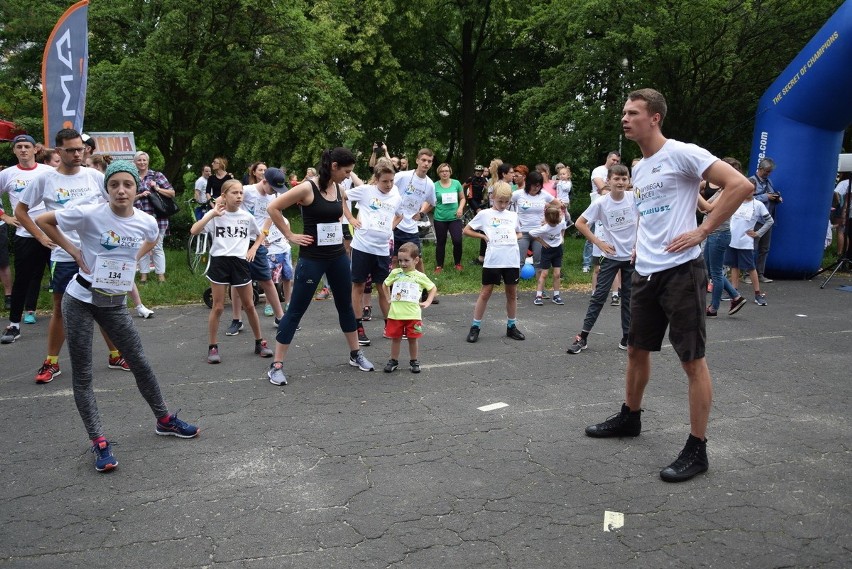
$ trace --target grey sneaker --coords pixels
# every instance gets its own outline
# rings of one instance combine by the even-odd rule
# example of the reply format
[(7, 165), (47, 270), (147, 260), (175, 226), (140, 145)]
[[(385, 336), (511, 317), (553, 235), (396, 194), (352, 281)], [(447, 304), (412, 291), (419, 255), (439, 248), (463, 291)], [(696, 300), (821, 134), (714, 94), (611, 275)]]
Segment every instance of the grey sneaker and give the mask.
[(283, 362), (278, 361), (272, 363), (269, 368), (267, 372), (267, 376), (271, 384), (280, 386), (283, 385), (287, 385), (287, 380), (285, 375), (283, 371)]
[(410, 360), (410, 371), (413, 373), (417, 374), (421, 372), (420, 362), (416, 359), (413, 360)]
[(567, 353), (572, 354), (577, 354), (583, 350), (587, 349), (587, 340), (583, 339), (581, 336), (577, 335), (574, 340), (571, 346), (567, 349)]
[(221, 362), (221, 358), (219, 354), (218, 347), (214, 345), (214, 347), (209, 348), (207, 360), (209, 364), (217, 364)]
[(391, 373), (397, 369), (398, 369), (399, 364), (398, 360), (393, 359), (389, 359), (387, 363), (384, 368), (384, 372), (387, 373)]
[(754, 303), (760, 306), (767, 306), (767, 302), (765, 296), (766, 295), (760, 295), (755, 296)]
[(543, 306), (543, 297), (537, 296), (536, 296), (534, 300), (534, 305), (539, 306)]
[(10, 344), (16, 341), (21, 335), (20, 329), (21, 328), (9, 325), (5, 330), (3, 334), (0, 338), (0, 343), (5, 344)]
[(355, 356), (350, 356), (349, 361), (349, 365), (354, 367), (358, 367), (362, 371), (368, 372), (369, 371), (374, 371), (374, 367), (372, 363), (366, 358), (361, 350), (358, 350)]
[(564, 302), (559, 294), (555, 294), (552, 299), (552, 302), (557, 305), (564, 305)]
[(269, 348), (265, 340), (260, 340), (262, 341), (256, 343), (255, 346), (254, 353), (259, 356), (263, 358), (273, 357), (273, 350)]
[(235, 336), (239, 334), (239, 332), (243, 330), (244, 326), (241, 320), (232, 320), (231, 324), (230, 324), (225, 333), (226, 336)]

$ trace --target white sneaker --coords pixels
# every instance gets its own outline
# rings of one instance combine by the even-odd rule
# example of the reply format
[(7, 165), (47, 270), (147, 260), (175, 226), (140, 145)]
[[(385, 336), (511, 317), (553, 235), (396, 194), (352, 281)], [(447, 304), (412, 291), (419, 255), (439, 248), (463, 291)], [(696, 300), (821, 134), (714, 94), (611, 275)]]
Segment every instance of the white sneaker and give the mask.
[(140, 303), (136, 308), (137, 315), (141, 318), (146, 319), (150, 318), (154, 315), (154, 311), (149, 309)]

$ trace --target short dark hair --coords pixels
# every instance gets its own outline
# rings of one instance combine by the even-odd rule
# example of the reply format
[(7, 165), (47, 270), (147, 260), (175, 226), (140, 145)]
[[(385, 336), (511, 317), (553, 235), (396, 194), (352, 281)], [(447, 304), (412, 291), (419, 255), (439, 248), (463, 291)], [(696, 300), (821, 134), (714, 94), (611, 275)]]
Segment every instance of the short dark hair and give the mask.
[(629, 176), (629, 170), (625, 165), (621, 164), (616, 164), (608, 168), (608, 179), (614, 176)]
[(647, 107), (650, 114), (660, 114), (660, 127), (667, 114), (667, 104), (663, 95), (654, 89), (650, 88), (644, 88), (629, 93), (628, 98), (630, 101), (643, 100), (647, 103)]
[(66, 128), (58, 131), (55, 136), (55, 146), (59, 147), (63, 146), (66, 140), (71, 140), (77, 138), (82, 138), (80, 133), (74, 129)]

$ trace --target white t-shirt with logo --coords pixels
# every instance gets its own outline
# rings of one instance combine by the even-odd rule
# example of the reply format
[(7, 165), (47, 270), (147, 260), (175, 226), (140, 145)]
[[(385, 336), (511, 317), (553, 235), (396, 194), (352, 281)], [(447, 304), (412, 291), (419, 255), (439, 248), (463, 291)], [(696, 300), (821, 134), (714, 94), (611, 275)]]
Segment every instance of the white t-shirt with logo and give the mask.
[(598, 222), (595, 232), (597, 237), (615, 247), (615, 255), (609, 255), (601, 251), (604, 256), (611, 259), (621, 261), (629, 261), (632, 256), (632, 250), (636, 241), (636, 236), (638, 217), (633, 194), (626, 191), (620, 201), (615, 201), (610, 193), (595, 201), (581, 214), (590, 224)]
[(757, 200), (753, 199), (747, 202), (743, 202), (734, 213), (730, 219), (730, 226), (731, 236), (730, 247), (735, 249), (750, 250), (754, 250), (754, 238), (746, 234), (747, 231), (754, 229), (755, 225), (758, 221), (762, 222), (770, 215), (765, 204)]
[[(7, 213), (14, 216), (14, 210), (21, 197), (31, 181), (43, 173), (55, 169), (47, 165), (38, 163), (33, 168), (29, 169), (21, 168), (19, 164), (0, 171), (0, 196), (4, 193), (8, 193), (12, 211)], [(34, 220), (40, 215), (46, 211), (43, 203), (40, 203), (28, 210), (29, 217)], [(16, 228), (16, 235), (22, 237), (33, 237), (22, 225)], [(0, 221), (0, 227), (5, 226), (5, 222)]]
[(520, 264), (520, 254), (518, 246), (517, 234), (520, 230), (517, 213), (507, 210), (500, 211), (491, 208), (479, 211), (469, 224), (472, 229), (484, 232), (489, 239), (483, 264), (484, 268), (518, 268)]
[(555, 199), (552, 195), (546, 192), (542, 191), (535, 195), (530, 195), (524, 190), (517, 190), (512, 193), (511, 199), (511, 203), (518, 215), (519, 223), (522, 232), (528, 232), (532, 229), (540, 226), (543, 221), (546, 205)]
[(416, 170), (395, 173), (394, 184), (398, 189), (402, 201), (400, 210), (404, 217), (397, 227), (401, 231), (407, 233), (417, 233), (418, 229), (417, 222), (411, 217), (419, 212), (423, 203), (428, 202), (432, 207), (436, 205), (434, 182), (427, 177), (421, 178), (416, 175)]
[(529, 233), (531, 237), (539, 237), (551, 248), (562, 246), (564, 238), (563, 237), (563, 232), (567, 226), (566, 220), (562, 219), (557, 225), (552, 225), (545, 223), (536, 228), (531, 229)]
[(255, 184), (243, 186), (243, 197), (242, 208), (252, 215), (260, 227), (269, 217), (267, 207), (277, 196), (276, 194), (268, 195), (264, 193)]
[(698, 194), (698, 187), (704, 172), (719, 159), (698, 145), (668, 139), (660, 150), (636, 164), (633, 171), (634, 196), (639, 215), (639, 224), (636, 249), (636, 272), (644, 276), (678, 266), (697, 258), (702, 253), (699, 245), (676, 253), (669, 252), (665, 250), (674, 238), (697, 227), (695, 214)]
[[(95, 282), (95, 275), (102, 275), (107, 264), (124, 266), (123, 280), (129, 279), (131, 284), (136, 271), (136, 255), (145, 242), (156, 242), (160, 233), (155, 217), (133, 207), (131, 217), (121, 217), (115, 214), (107, 203), (101, 203), (69, 207), (56, 212), (57, 226), (66, 235), (74, 234), (79, 237), (79, 245), (85, 262), (91, 272), (85, 273), (80, 269), (79, 274), (89, 282)], [(92, 303), (92, 292), (72, 279), (66, 290), (69, 295), (83, 302)], [(108, 292), (121, 293), (127, 290), (112, 290), (105, 285), (98, 288)], [(119, 268), (114, 268), (113, 272), (118, 272)]]
[[(20, 197), (20, 201), (30, 207), (43, 202), (45, 207), (46, 211), (55, 211), (90, 204), (104, 203), (109, 200), (104, 185), (104, 174), (93, 168), (80, 168), (78, 173), (71, 175), (62, 174), (52, 168), (33, 179)], [(51, 260), (57, 262), (74, 262), (73, 258), (62, 248), (56, 246), (51, 253)], [(75, 231), (63, 232), (73, 245), (80, 247), (80, 241)]]
[(401, 205), (402, 199), (395, 185), (388, 193), (383, 193), (378, 187), (371, 185), (362, 185), (348, 190), (347, 197), (352, 203), (357, 204), (358, 212), (358, 218), (361, 224), (361, 228), (355, 230), (352, 243), (352, 248), (370, 254), (382, 256), (389, 256), (389, 243), (393, 235), (393, 221), (395, 216), (402, 213)]
[(204, 232), (212, 236), (213, 240), (210, 251), (211, 257), (234, 257), (245, 258), (249, 247), (250, 240), (254, 240), (261, 234), (261, 230), (253, 216), (243, 209), (239, 209), (235, 212), (226, 211), (222, 216), (212, 218), (204, 227)]

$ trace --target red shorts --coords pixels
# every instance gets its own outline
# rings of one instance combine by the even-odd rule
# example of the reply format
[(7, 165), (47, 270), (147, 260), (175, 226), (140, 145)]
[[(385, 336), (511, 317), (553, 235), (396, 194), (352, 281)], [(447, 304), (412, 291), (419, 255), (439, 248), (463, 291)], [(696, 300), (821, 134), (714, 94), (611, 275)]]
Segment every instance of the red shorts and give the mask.
[(420, 338), (423, 334), (422, 320), (400, 320), (388, 319), (385, 328), (385, 335), (389, 338), (395, 339), (400, 338), (405, 334), (409, 339)]

